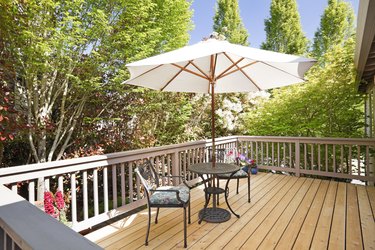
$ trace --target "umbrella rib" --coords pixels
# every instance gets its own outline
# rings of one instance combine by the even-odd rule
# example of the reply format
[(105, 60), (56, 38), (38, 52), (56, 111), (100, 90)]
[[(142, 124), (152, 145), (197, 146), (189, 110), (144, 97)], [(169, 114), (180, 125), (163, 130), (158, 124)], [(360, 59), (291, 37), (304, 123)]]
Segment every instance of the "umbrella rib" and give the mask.
[(151, 69), (146, 71), (132, 79), (130, 80), (134, 80), (152, 71), (164, 65), (162, 64), (159, 65)]
[(245, 59), (243, 56), (242, 58), (237, 61), (237, 62), (233, 64), (222, 72), (222, 73), (217, 76), (216, 79), (220, 79), (222, 75), (223, 75), (227, 72), (232, 68), (234, 67), (243, 60)]
[[(161, 89), (161, 91), (165, 91), (164, 90), (179, 74), (184, 70), (182, 69), (180, 69), (179, 72), (174, 75)], [(192, 62), (190, 61), (183, 67), (183, 68), (187, 69), (185, 68)]]
[[(258, 90), (262, 90), (261, 89), (255, 81), (243, 71), (244, 70), (237, 65), (235, 65), (241, 72), (244, 76), (245, 74), (245, 77), (249, 79), (258, 89)], [(233, 64), (234, 62), (225, 52), (224, 54)]]
[(219, 79), (231, 74), (236, 72), (240, 70), (241, 69), (243, 69), (252, 65), (256, 63), (258, 63), (258, 61), (253, 61), (255, 62), (252, 62), (241, 67), (237, 67), (237, 69), (231, 71), (225, 74), (221, 75), (222, 76), (215, 78), (218, 79)]
[(208, 79), (210, 78), (207, 76), (207, 74), (205, 74), (205, 72), (196, 65), (193, 61), (188, 61), (197, 69)]
[(262, 63), (266, 65), (282, 72), (297, 78), (302, 80), (305, 81), (305, 79), (290, 73), (286, 71), (276, 67), (267, 63), (262, 61), (261, 63)]
[(181, 69), (182, 70), (197, 76), (207, 80), (206, 76), (202, 75), (199, 74), (195, 72), (188, 69), (186, 69), (186, 68), (174, 63), (172, 63), (172, 65)]

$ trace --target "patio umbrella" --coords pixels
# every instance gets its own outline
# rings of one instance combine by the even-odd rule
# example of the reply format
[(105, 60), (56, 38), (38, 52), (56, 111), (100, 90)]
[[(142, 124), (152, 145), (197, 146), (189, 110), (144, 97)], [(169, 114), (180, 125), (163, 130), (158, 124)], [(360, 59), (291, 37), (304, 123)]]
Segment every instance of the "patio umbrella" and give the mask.
[[(303, 75), (317, 60), (311, 59), (232, 44), (226, 41), (222, 41), (214, 39), (207, 39), (207, 40), (169, 52), (127, 64), (127, 66), (131, 74), (131, 78), (123, 83), (155, 89), (161, 91), (180, 92), (206, 93), (211, 95), (212, 121), (212, 152), (215, 152), (215, 121), (214, 117), (215, 105), (215, 93), (223, 93), (246, 92), (257, 91), (280, 87), (305, 81)], [(215, 154), (213, 153), (213, 167), (215, 167)]]

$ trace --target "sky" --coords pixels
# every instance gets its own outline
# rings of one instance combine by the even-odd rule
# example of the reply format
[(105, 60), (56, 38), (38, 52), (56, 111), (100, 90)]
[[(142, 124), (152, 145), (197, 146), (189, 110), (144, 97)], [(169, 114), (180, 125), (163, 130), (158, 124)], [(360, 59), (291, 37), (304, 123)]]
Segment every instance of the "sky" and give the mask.
[[(266, 35), (264, 29), (264, 20), (270, 16), (269, 12), (271, 0), (239, 0), (240, 14), (243, 22), (249, 34), (248, 40), (251, 47), (259, 48), (262, 42), (265, 41)], [(189, 44), (193, 44), (201, 41), (203, 37), (209, 36), (212, 32), (213, 18), (215, 11), (216, 0), (193, 0), (192, 8), (194, 11), (193, 16), (194, 28), (190, 33), (191, 38)], [(320, 19), (329, 0), (297, 0), (298, 7), (301, 19), (302, 28), (309, 40), (312, 41), (315, 33), (320, 24)], [(344, 0), (351, 4), (357, 16), (359, 0)]]

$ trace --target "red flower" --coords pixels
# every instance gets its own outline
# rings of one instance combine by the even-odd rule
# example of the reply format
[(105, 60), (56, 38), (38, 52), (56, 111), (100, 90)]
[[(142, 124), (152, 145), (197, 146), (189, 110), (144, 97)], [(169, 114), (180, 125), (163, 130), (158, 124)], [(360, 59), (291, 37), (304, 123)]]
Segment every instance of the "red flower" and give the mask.
[(48, 191), (44, 192), (44, 209), (47, 214), (49, 214), (55, 218), (57, 218), (58, 214), (57, 214), (53, 205), (54, 201), (54, 198), (52, 193)]
[(57, 191), (55, 195), (55, 200), (57, 209), (60, 211), (65, 207), (65, 204), (62, 192), (61, 191)]

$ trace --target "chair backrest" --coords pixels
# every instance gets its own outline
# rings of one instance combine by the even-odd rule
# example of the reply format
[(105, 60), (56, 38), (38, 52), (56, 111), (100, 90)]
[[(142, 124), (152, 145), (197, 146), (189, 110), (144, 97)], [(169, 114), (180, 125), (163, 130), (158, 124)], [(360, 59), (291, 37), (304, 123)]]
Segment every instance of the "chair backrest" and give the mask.
[[(231, 148), (227, 149), (223, 148), (217, 148), (215, 149), (216, 153), (216, 162), (231, 163), (237, 163), (237, 149), (235, 148)], [(208, 151), (209, 157), (209, 161), (212, 161), (212, 149), (209, 149)]]
[(155, 169), (150, 160), (146, 159), (148, 160), (144, 160), (144, 162), (136, 168), (136, 172), (140, 179), (143, 185), (147, 191), (147, 193), (152, 189), (159, 187), (159, 177)]

